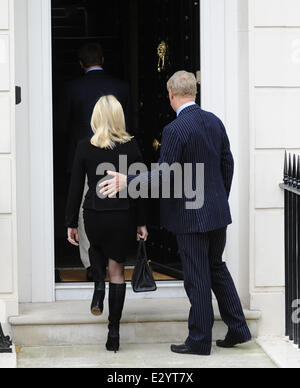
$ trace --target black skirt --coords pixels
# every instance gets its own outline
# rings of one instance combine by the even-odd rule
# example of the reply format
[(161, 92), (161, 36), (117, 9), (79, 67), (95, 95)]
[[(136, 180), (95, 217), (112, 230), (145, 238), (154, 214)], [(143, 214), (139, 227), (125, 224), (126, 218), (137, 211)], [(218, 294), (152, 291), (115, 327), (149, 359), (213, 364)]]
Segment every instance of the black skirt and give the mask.
[(91, 246), (102, 252), (107, 262), (110, 258), (111, 259), (119, 263), (125, 263), (136, 240), (137, 226), (135, 209), (120, 211), (103, 211), (99, 212), (92, 210), (84, 209), (84, 218), (85, 230)]

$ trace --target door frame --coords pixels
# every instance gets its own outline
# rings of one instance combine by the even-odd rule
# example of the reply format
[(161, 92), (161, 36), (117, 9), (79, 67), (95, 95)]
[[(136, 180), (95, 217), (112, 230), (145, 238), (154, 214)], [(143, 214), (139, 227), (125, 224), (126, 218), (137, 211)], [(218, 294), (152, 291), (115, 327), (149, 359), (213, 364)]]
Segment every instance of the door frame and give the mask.
[[(54, 247), (54, 205), (53, 186), (52, 93), (51, 0), (28, 0), (28, 68), (29, 80), (28, 84), (29, 102), (29, 119), (30, 137), (29, 141), (30, 153), (30, 181), (31, 203), (30, 219), (31, 227), (31, 256), (32, 260), (31, 277), (31, 288), (32, 302), (55, 302), (55, 270)], [(232, 48), (233, 55), (238, 55), (238, 49), (235, 45), (235, 35), (227, 30), (233, 14), (237, 11), (237, 0), (199, 0), (201, 4), (201, 58), (202, 104), (203, 108), (212, 111), (218, 115), (226, 122), (230, 119), (227, 114), (226, 95), (226, 82), (232, 78), (226, 70), (227, 59), (225, 49)], [(237, 126), (233, 126), (229, 135), (236, 136)], [(235, 274), (237, 268), (233, 268)], [(231, 68), (231, 73), (235, 70)]]
[(53, 131), (52, 116), (52, 75), (51, 0), (28, 0), (28, 66), (29, 88), (29, 124), (30, 138), (29, 142), (30, 154), (31, 228), (31, 248), (32, 266), (31, 271), (32, 287), (31, 292), (32, 302), (53, 302), (55, 298), (55, 273), (54, 250), (54, 223), (53, 168), (53, 142), (52, 135)]

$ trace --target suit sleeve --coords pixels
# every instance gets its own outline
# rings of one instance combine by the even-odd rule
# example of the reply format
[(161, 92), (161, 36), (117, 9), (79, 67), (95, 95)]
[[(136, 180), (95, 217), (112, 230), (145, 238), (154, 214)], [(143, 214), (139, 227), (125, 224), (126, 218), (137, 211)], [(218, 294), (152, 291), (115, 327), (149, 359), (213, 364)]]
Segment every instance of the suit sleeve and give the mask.
[(221, 168), (224, 184), (228, 197), (229, 197), (232, 185), (233, 178), (234, 172), (234, 161), (230, 146), (230, 142), (224, 126), (222, 122), (221, 124), (223, 137), (222, 149), (221, 160)]
[(183, 147), (182, 142), (178, 135), (176, 130), (170, 127), (166, 127), (163, 132), (162, 141), (162, 145), (160, 159), (159, 164), (166, 163), (170, 165), (181, 161), (183, 152)]
[(131, 127), (132, 123), (131, 118), (131, 100), (130, 89), (128, 85), (127, 85), (125, 89), (124, 98), (124, 112), (125, 116), (126, 126), (128, 132), (131, 133)]
[(86, 177), (86, 171), (84, 159), (84, 153), (80, 144), (77, 149), (74, 162), (73, 167), (69, 192), (67, 203), (65, 222), (65, 226), (69, 228), (77, 228), (78, 226), (79, 213), (82, 201), (85, 183)]
[(67, 171), (67, 166), (68, 160), (67, 160), (69, 141), (71, 135), (70, 132), (72, 112), (72, 95), (70, 85), (65, 85), (61, 91), (58, 99), (57, 110), (57, 120), (54, 125), (55, 131), (54, 136), (54, 140), (55, 146), (59, 155), (59, 168)]
[[(145, 226), (147, 223), (147, 200), (142, 198), (138, 198), (135, 202), (137, 211), (137, 225), (140, 226)], [(141, 153), (137, 143), (136, 142), (135, 151), (136, 154), (135, 163), (143, 163), (144, 161)]]
[(136, 176), (128, 176), (127, 181), (128, 185), (134, 179), (139, 179), (140, 185), (148, 185), (149, 189), (155, 185), (155, 183), (161, 186), (161, 181), (163, 173), (163, 165), (171, 166), (173, 164), (181, 161), (183, 152), (183, 146), (181, 140), (178, 135), (176, 129), (170, 127), (166, 127), (163, 132), (162, 141), (162, 145), (161, 154), (159, 162), (159, 168), (156, 169), (148, 173), (144, 173), (140, 175)]
[(60, 131), (60, 135), (64, 137), (65, 139), (69, 135), (69, 131), (72, 112), (72, 97), (71, 86), (69, 85), (65, 85), (61, 92), (61, 93), (59, 97), (59, 105), (58, 107), (59, 115), (60, 124), (59, 122)]

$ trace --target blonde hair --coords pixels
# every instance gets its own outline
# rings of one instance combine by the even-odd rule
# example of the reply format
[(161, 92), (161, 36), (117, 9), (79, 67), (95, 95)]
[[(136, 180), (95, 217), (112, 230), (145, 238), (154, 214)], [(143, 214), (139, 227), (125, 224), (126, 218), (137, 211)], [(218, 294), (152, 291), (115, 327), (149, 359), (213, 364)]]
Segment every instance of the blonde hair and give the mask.
[(133, 138), (127, 133), (126, 129), (125, 118), (123, 109), (119, 101), (113, 95), (109, 95), (100, 98), (96, 105), (95, 105), (91, 121), (91, 125), (94, 135), (91, 140), (91, 144), (102, 149), (113, 149), (116, 145), (116, 143), (123, 144), (131, 140)]
[(197, 94), (197, 81), (195, 75), (186, 71), (178, 71), (170, 78), (167, 84), (167, 88), (172, 91), (175, 95), (185, 97), (191, 96), (195, 97)]

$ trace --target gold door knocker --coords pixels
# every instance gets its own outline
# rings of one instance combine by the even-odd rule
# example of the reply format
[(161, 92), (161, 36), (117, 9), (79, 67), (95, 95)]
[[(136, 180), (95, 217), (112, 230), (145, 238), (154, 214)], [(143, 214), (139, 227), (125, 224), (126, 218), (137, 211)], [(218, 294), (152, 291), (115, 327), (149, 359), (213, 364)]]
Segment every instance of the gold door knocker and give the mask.
[(153, 148), (156, 153), (161, 147), (161, 144), (156, 138), (153, 142)]
[(158, 58), (159, 56), (158, 65), (158, 71), (159, 73), (163, 71), (165, 68), (165, 59), (167, 52), (167, 46), (165, 42), (163, 40), (159, 45), (157, 50)]

